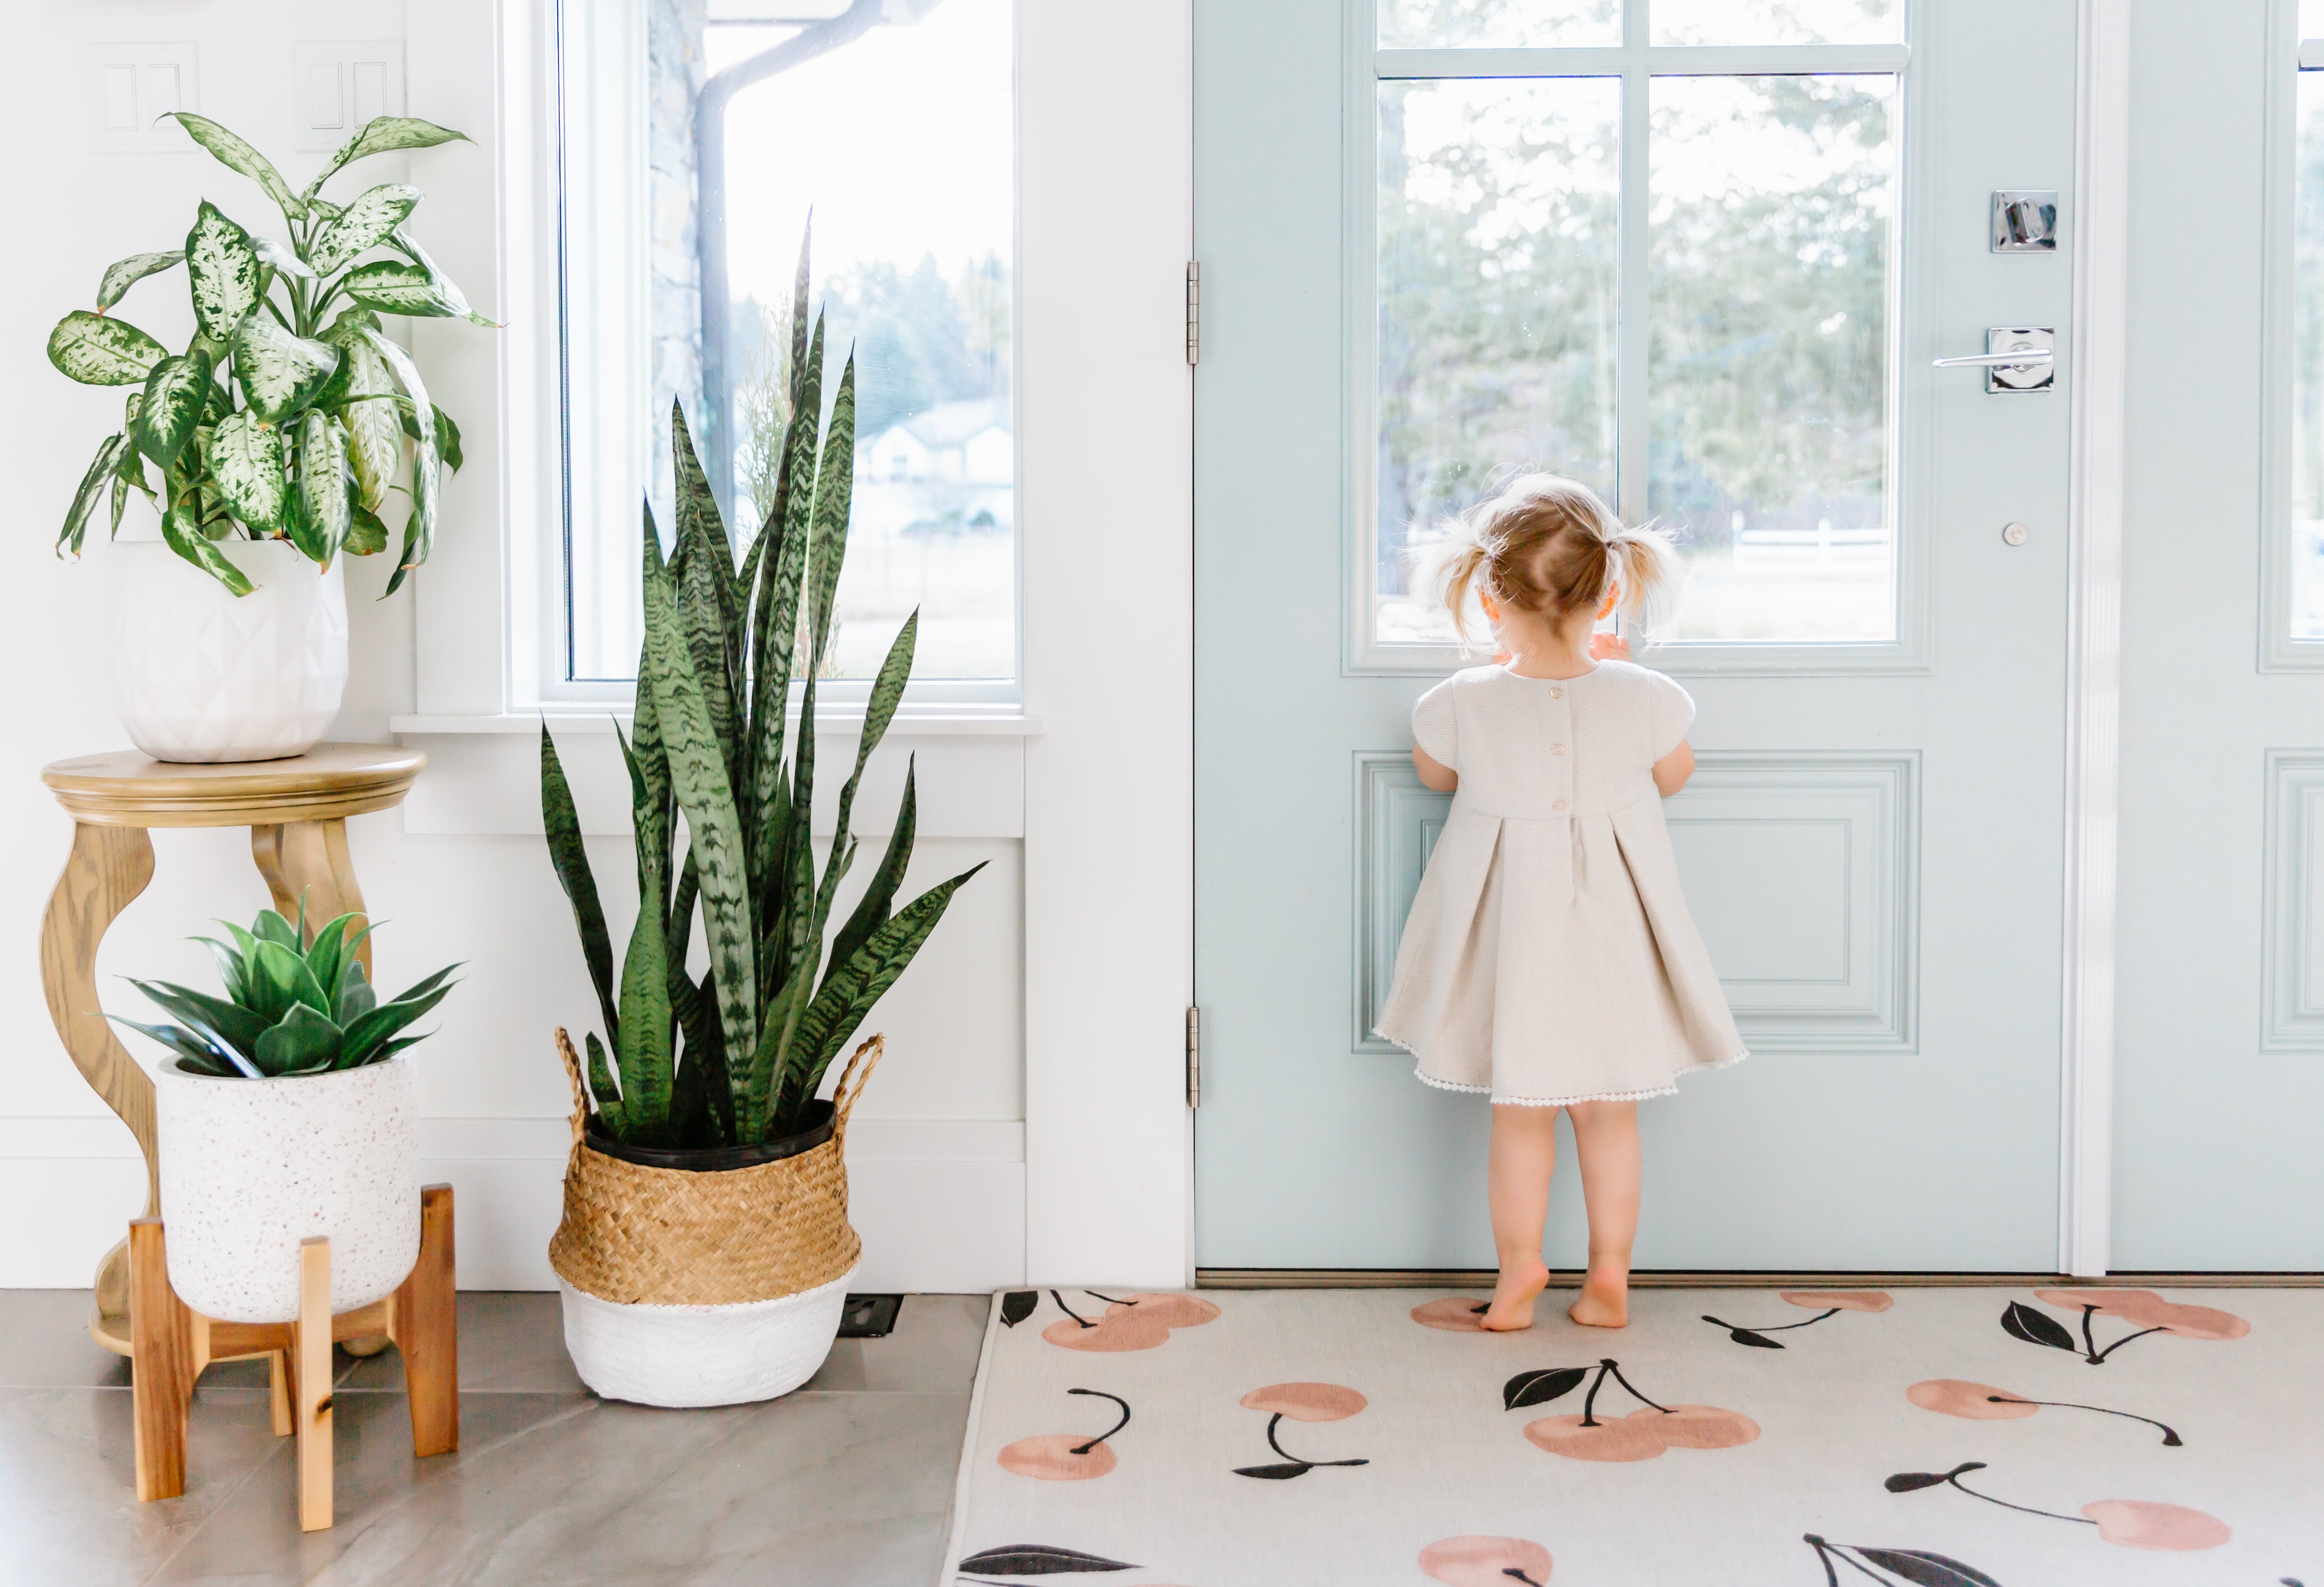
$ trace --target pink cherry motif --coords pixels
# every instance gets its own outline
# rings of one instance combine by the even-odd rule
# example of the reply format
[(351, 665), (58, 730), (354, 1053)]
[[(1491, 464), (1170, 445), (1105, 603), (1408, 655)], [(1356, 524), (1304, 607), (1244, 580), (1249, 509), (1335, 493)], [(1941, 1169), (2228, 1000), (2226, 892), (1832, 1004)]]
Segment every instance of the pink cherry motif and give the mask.
[(1484, 1332), (1481, 1316), (1489, 1300), (1475, 1296), (1455, 1296), (1425, 1303), (1412, 1309), (1410, 1315), (1413, 1321), (1425, 1327), (1446, 1331), (1471, 1333)]
[(1422, 1549), (1417, 1561), (1424, 1574), (1450, 1587), (1540, 1587), (1551, 1575), (1553, 1562), (1548, 1549), (1526, 1539), (1485, 1536), (1466, 1536), (1442, 1539)]
[(2137, 1500), (2098, 1500), (2082, 1507), (2082, 1515), (2098, 1524), (2100, 1537), (2112, 1544), (2151, 1550), (2191, 1551), (2217, 1547), (2229, 1541), (2233, 1534), (2227, 1524), (2204, 1512), (2169, 1503)]

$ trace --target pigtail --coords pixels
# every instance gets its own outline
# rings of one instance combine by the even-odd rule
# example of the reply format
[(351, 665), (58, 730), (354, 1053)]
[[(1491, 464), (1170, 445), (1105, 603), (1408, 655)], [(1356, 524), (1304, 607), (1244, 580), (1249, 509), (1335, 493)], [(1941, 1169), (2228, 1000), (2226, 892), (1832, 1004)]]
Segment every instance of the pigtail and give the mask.
[(1417, 581), (1433, 589), (1449, 614), (1456, 634), (1464, 647), (1473, 643), (1467, 619), (1478, 604), (1480, 574), (1489, 583), (1492, 552), (1480, 536), (1473, 517), (1465, 515), (1451, 521), (1443, 535), (1416, 553), (1416, 573), (1422, 571), (1416, 565), (1424, 559), (1434, 564)]
[(1651, 640), (1673, 610), (1683, 578), (1683, 568), (1667, 531), (1653, 528), (1631, 528), (1616, 525), (1605, 538), (1613, 584), (1618, 592), (1618, 607), (1626, 627), (1645, 640)]

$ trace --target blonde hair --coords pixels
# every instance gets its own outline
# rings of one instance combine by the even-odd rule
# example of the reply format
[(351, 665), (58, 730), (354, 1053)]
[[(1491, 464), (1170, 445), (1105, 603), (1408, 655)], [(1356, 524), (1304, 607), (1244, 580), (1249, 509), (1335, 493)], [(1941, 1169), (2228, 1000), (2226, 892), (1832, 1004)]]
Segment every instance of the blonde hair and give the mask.
[(1563, 476), (1537, 473), (1517, 475), (1451, 522), (1443, 539), (1429, 549), (1438, 556), (1434, 585), (1463, 643), (1471, 642), (1467, 610), (1475, 596), (1559, 620), (1585, 606), (1594, 612), (1612, 591), (1627, 626), (1650, 637), (1674, 599), (1682, 576), (1679, 561), (1665, 532), (1625, 527), (1589, 487)]

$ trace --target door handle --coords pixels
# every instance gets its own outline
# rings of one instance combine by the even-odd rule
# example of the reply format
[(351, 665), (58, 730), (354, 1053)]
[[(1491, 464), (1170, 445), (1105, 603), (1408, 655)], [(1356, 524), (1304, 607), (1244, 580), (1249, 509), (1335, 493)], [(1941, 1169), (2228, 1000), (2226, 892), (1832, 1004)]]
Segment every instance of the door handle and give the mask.
[(2054, 383), (2054, 332), (2052, 328), (1989, 328), (1987, 334), (1988, 350), (1985, 354), (1933, 359), (1932, 367), (1978, 367), (1985, 371), (1987, 392), (2022, 392), (2051, 390)]

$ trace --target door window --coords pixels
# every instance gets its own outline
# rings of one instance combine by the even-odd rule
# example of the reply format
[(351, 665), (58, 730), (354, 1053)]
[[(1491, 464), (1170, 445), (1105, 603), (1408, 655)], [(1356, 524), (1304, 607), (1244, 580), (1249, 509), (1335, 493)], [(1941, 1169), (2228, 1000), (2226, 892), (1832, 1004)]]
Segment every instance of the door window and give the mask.
[(1351, 671), (1413, 672), (1458, 664), (1449, 626), (1426, 589), (1428, 550), (1447, 519), (1513, 470), (1546, 469), (1585, 480), (1631, 521), (1655, 521), (1672, 531), (1690, 569), (1669, 638), (1702, 664), (1810, 669), (1895, 661), (1902, 624), (1896, 434), (1897, 232), (1901, 215), (1903, 13), (1895, 0), (1378, 0), (1376, 48), (1363, 60), (1368, 214), (1355, 420), (1360, 554), (1353, 569)]

